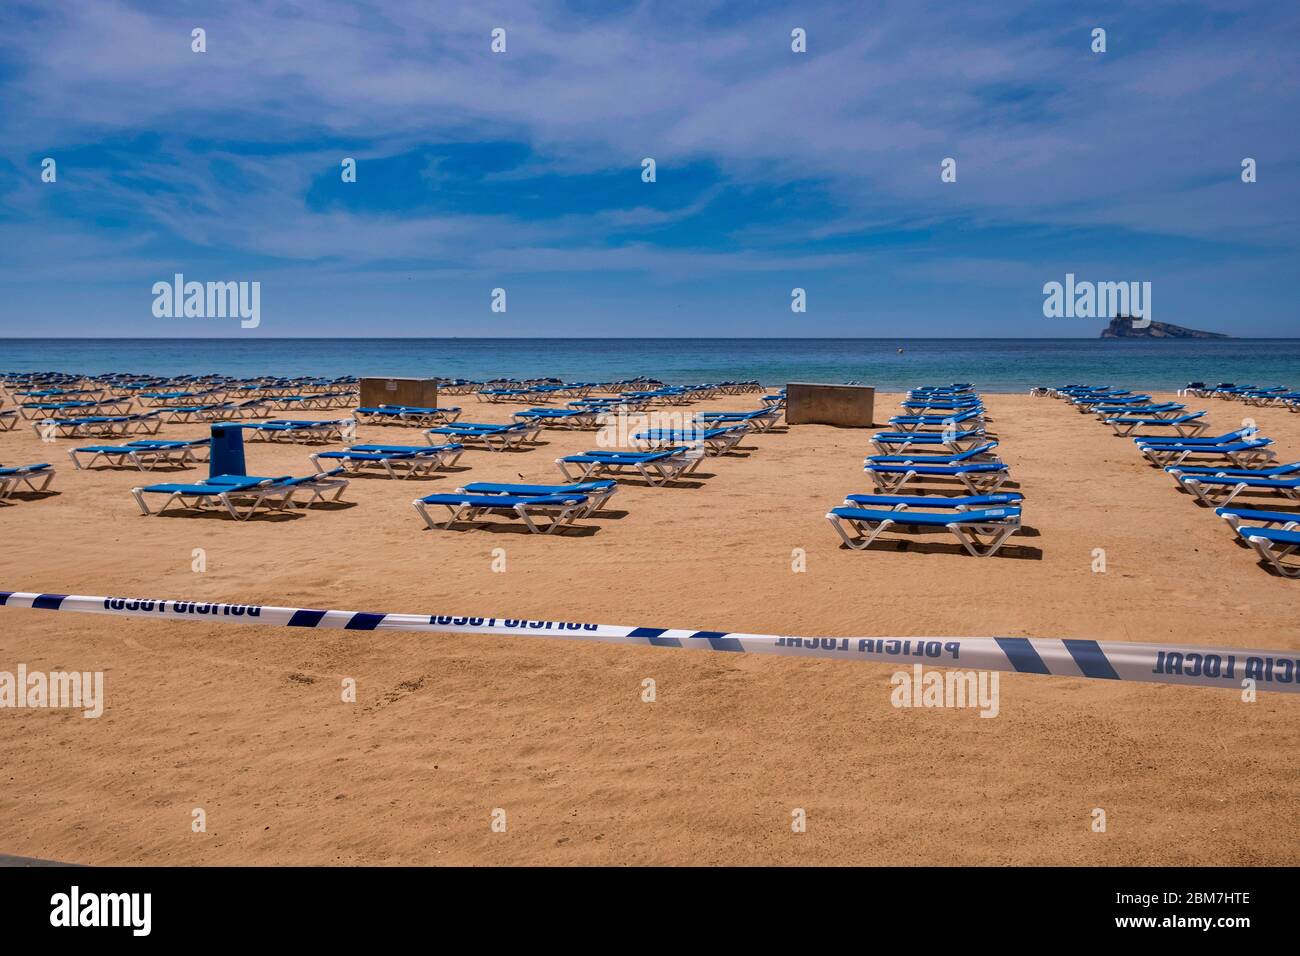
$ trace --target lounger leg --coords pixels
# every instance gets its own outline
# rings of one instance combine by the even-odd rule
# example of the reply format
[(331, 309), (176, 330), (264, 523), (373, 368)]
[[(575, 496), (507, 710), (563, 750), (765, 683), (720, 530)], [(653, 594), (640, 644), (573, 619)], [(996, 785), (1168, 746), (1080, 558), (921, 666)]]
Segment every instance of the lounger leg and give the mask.
[[(1241, 492), (1247, 488), (1247, 484), (1242, 482), (1232, 488), (1218, 505), (1223, 506), (1229, 505), (1234, 498)], [(1212, 489), (1206, 488), (1205, 502), (1210, 505), (1215, 505), (1212, 494)]]
[(873, 477), (876, 483), (878, 491), (885, 494), (893, 494), (910, 482), (916, 475), (916, 471), (910, 470), (900, 475), (889, 473), (873, 473)]
[(1203, 484), (1201, 481), (1194, 477), (1184, 475), (1178, 478), (1183, 487), (1192, 493), (1200, 504), (1210, 506), (1214, 504), (1211, 492), (1211, 488)]
[(462, 504), (460, 505), (446, 505), (449, 511), (450, 515), (444, 527), (448, 530), (452, 530), (454, 524), (463, 519), (472, 520), (474, 516), (472, 507)]
[[(650, 484), (656, 486), (666, 485), (671, 480), (671, 476), (667, 473), (660, 463), (656, 462), (652, 462), (649, 469), (644, 463), (636, 463), (637, 469), (645, 480)], [(658, 480), (651, 474), (651, 467), (659, 476)]]
[(525, 524), (532, 533), (548, 533), (556, 528), (556, 523), (553, 517), (550, 525), (545, 532), (535, 524), (527, 512), (527, 505), (523, 503), (515, 505), (512, 509), (518, 517), (522, 519)]
[[(894, 524), (894, 520), (886, 520), (873, 527), (870, 523), (853, 519), (845, 519), (828, 512), (827, 517), (846, 545), (855, 550), (863, 550), (869, 547), (878, 536)], [(843, 524), (846, 520), (858, 534), (859, 538), (852, 538), (844, 531)]]
[(851, 548), (857, 548), (853, 540), (844, 530), (841, 523), (841, 519), (837, 516), (831, 513), (827, 513), (826, 517), (828, 521), (842, 540), (845, 545)]
[(51, 469), (45, 471), (36, 473), (37, 476), (43, 476), (44, 479), (39, 488), (34, 484), (32, 475), (24, 476), (24, 481), (31, 490), (36, 493), (44, 492), (50, 485), (55, 474)]
[(412, 502), (412, 505), (425, 522), (429, 529), (436, 529), (436, 525), (428, 512), (427, 505), (421, 500), (417, 499)]
[[(964, 525), (954, 523), (947, 526), (968, 553), (976, 557), (985, 557), (994, 555), (1010, 535), (1019, 530), (1019, 523), (1008, 524)], [(981, 540), (981, 535), (988, 536), (988, 540)]]
[(1275, 550), (1267, 539), (1256, 537), (1251, 537), (1246, 540), (1267, 563), (1273, 567), (1282, 575), (1289, 578), (1300, 578), (1300, 566), (1290, 566), (1282, 564), (1282, 558), (1289, 556), (1298, 549), (1295, 545), (1280, 546)]

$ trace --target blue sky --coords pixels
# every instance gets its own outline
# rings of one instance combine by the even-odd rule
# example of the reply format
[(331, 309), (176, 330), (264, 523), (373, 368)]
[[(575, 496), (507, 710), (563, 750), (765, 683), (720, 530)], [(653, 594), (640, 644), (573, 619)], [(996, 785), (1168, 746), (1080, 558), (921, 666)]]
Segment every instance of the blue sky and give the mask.
[[(1245, 335), (1300, 335), (1299, 5), (1293, 2), (1149, 2), (631, 3), (245, 2), (5, 2), (0, 21), (0, 335), (525, 335), (1096, 336), (1101, 320), (1043, 318), (1043, 284), (1074, 272), (1079, 279), (1152, 282), (1154, 319)], [(154, 318), (151, 286), (179, 272), (196, 281), (260, 281), (263, 321), (254, 331), (227, 320)], [(807, 313), (790, 312), (791, 288), (807, 290)], [(1258, 161), (1258, 182), (1240, 182), (1242, 158)], [(792, 28), (807, 30), (808, 53), (790, 51)], [(342, 158), (358, 160), (357, 183), (341, 182)], [(56, 159), (58, 182), (41, 183), (42, 158)], [(957, 159), (957, 182), (939, 181), (943, 158)], [(490, 312), (491, 289), (506, 289), (507, 312)], [(489, 51), (492, 28), (506, 29), (506, 53)], [(657, 160), (657, 183), (641, 182), (642, 158)], [(206, 29), (208, 52), (191, 52), (192, 28)], [(1107, 53), (1090, 51), (1093, 27), (1106, 29)]]

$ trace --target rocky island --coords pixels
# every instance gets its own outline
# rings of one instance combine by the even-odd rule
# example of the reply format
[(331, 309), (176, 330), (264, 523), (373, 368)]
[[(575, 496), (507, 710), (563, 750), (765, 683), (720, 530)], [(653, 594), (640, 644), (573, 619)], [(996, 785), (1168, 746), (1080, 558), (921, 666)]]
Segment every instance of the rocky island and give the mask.
[(1153, 321), (1143, 327), (1134, 324), (1142, 321), (1131, 317), (1117, 315), (1101, 333), (1100, 338), (1182, 338), (1205, 339), (1227, 339), (1232, 337), (1225, 334), (1192, 329), (1169, 323)]

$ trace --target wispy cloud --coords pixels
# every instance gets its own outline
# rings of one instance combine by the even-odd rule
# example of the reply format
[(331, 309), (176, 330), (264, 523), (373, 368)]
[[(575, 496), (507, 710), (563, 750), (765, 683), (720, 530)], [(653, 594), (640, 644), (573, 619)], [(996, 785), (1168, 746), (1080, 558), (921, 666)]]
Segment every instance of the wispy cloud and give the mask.
[[(122, 281), (193, 262), (224, 273), (354, 274), (359, 284), (394, 270), (481, 286), (490, 276), (563, 273), (580, 289), (583, 275), (640, 275), (648, 295), (671, 282), (747, 283), (755, 274), (838, 274), (835, 295), (849, 297), (854, 275), (871, 264), (873, 282), (938, 282), (954, 296), (987, 294), (988, 274), (1049, 279), (1061, 261), (1113, 263), (1136, 275), (1197, 264), (1207, 284), (1258, 283), (1258, 262), (1295, 260), (1300, 152), (1293, 121), (1300, 98), (1295, 56), (1300, 10), (1288, 2), (1162, 2), (1080, 6), (1067, 2), (970, 5), (922, 0), (877, 5), (813, 2), (796, 10), (715, 2), (667, 11), (659, 4), (502, 3), (490, 9), (416, 0), (196, 4), (16, 2), (0, 13), (0, 236), (15, 253), (0, 261), (0, 277), (9, 283)], [(1295, 318), (1294, 306), (1275, 290), (1268, 332)], [(1260, 162), (1259, 183), (1241, 185), (1238, 164), (1248, 155)], [(58, 185), (39, 183), (41, 157), (60, 161)], [(359, 183), (339, 182), (342, 157), (359, 159)], [(1092, 27), (1107, 28), (1108, 53), (1089, 52)], [(790, 29), (808, 30), (808, 54), (790, 52)], [(958, 183), (939, 183), (942, 158), (958, 160)], [(492, 28), (507, 29), (507, 54), (489, 51)], [(190, 30), (206, 29), (208, 53), (190, 52)], [(640, 182), (640, 161), (657, 160), (659, 182)]]

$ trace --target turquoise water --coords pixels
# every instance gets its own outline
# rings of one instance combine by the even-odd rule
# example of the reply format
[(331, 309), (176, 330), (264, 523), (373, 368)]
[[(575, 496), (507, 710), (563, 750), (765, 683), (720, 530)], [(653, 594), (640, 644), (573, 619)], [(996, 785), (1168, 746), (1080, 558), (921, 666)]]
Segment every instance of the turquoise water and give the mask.
[(677, 384), (756, 378), (768, 386), (792, 381), (859, 382), (894, 391), (921, 383), (970, 381), (989, 391), (1022, 391), (1039, 384), (1104, 383), (1167, 390), (1197, 380), (1300, 387), (1300, 339), (1180, 340), (1021, 339), (275, 339), (251, 338), (215, 339), (0, 339), (0, 371), (128, 372), (149, 374), (216, 373), (237, 376), (269, 374), (326, 376), (355, 375), (433, 376), (481, 379), (497, 376), (520, 378), (550, 376), (579, 381), (622, 379), (642, 375)]

